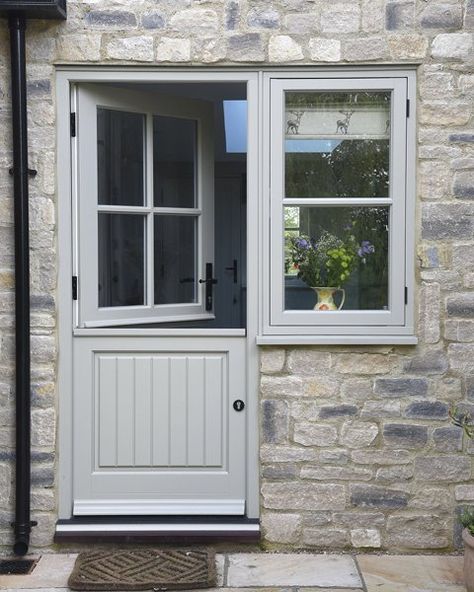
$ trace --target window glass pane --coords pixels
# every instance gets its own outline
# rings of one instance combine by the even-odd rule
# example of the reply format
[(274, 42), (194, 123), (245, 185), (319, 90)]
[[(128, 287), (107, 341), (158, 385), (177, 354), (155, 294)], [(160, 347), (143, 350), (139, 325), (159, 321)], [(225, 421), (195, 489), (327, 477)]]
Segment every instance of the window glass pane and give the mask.
[[(284, 207), (285, 227), (285, 310), (312, 310), (319, 301), (318, 311), (335, 310), (388, 310), (388, 291), (389, 207)], [(299, 227), (297, 231), (291, 226), (295, 218), (295, 210), (298, 210)]]
[(390, 92), (359, 92), (286, 92), (285, 97), (285, 187), (286, 197), (388, 197), (389, 190)]
[(144, 115), (98, 108), (97, 114), (98, 184), (98, 204), (103, 205), (119, 205), (142, 206), (144, 201)]
[(154, 207), (195, 207), (195, 172), (196, 150), (196, 121), (171, 117), (155, 116), (153, 120), (154, 174)]
[(98, 231), (99, 267), (99, 307), (105, 307), (143, 305), (145, 301), (145, 256), (144, 252), (145, 238), (145, 216), (134, 215), (99, 213)]
[(186, 216), (156, 215), (154, 221), (154, 278), (155, 304), (189, 303), (196, 302), (196, 230), (197, 218), (193, 216)]

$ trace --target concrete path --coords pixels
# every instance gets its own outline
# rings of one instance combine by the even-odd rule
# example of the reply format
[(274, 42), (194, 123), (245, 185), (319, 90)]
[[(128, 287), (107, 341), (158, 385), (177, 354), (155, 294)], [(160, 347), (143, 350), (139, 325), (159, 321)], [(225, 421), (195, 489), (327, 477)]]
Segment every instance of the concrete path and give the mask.
[[(462, 582), (462, 556), (426, 556), (349, 555), (262, 553), (217, 554), (218, 588), (211, 592), (238, 592), (241, 588), (248, 592), (456, 592), (466, 592)], [(75, 562), (76, 554), (48, 554), (40, 557), (35, 569), (28, 576), (0, 576), (0, 590), (25, 590), (32, 592), (67, 592), (67, 580)]]

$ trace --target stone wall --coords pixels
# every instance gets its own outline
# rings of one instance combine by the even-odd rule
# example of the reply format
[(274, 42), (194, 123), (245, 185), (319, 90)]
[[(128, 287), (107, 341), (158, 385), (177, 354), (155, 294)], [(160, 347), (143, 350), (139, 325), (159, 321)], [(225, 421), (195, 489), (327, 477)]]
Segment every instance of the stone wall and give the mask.
[[(27, 33), (30, 145), (30, 166), (39, 172), (30, 184), (32, 301), (33, 423), (33, 512), (40, 525), (32, 530), (33, 547), (50, 547), (55, 519), (56, 332), (55, 305), (57, 288), (54, 63), (72, 63), (157, 65), (374, 64), (418, 63), (418, 157), (417, 287), (419, 347), (330, 347), (264, 349), (262, 359), (262, 506), (266, 545), (313, 548), (452, 549), (456, 507), (474, 502), (474, 487), (471, 483), (472, 448), (446, 418), (450, 403), (462, 401), (469, 410), (474, 401), (474, 193), (473, 50), (474, 0), (274, 0), (68, 0), (68, 22), (31, 22)], [(5, 23), (0, 23), (0, 546), (11, 543), (12, 497), (13, 387), (13, 255), (11, 161), (8, 33)]]

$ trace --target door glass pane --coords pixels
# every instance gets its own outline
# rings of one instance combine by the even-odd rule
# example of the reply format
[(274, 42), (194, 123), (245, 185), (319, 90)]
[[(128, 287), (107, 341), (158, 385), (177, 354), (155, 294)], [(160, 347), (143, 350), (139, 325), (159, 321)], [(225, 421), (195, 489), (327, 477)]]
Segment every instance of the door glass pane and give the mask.
[(196, 120), (159, 116), (153, 116), (153, 145), (154, 155), (153, 159), (154, 173), (154, 207), (182, 207), (191, 208), (195, 206), (196, 148)]
[(98, 108), (97, 113), (98, 191), (98, 204), (103, 205), (118, 205), (141, 206), (144, 202), (144, 125), (145, 117), (141, 114)]
[(99, 307), (108, 307), (141, 305), (145, 304), (145, 256), (144, 252), (145, 238), (145, 216), (134, 215), (99, 213), (98, 230), (99, 234), (98, 239), (99, 285)]
[[(389, 238), (389, 207), (305, 207), (284, 207), (285, 235), (285, 310), (312, 310), (317, 303), (318, 293), (321, 306), (315, 310), (323, 311), (336, 309), (349, 310), (389, 310), (388, 289), (389, 267), (388, 260)], [(331, 293), (322, 293), (321, 288), (331, 288)], [(330, 305), (334, 300), (335, 306)]]
[(358, 92), (286, 92), (285, 97), (285, 187), (286, 197), (302, 198), (333, 197), (389, 197), (389, 150), (390, 128), (390, 92)]
[(155, 304), (196, 303), (196, 233), (197, 217), (190, 216), (156, 215), (154, 221), (154, 280)]

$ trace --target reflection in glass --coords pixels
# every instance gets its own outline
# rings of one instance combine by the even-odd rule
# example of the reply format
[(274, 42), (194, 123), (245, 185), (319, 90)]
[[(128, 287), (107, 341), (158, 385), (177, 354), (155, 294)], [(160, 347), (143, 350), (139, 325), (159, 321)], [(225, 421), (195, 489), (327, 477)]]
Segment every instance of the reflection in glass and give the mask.
[(103, 205), (119, 205), (142, 206), (144, 201), (144, 115), (98, 108), (97, 113), (98, 184), (98, 204)]
[(99, 307), (131, 306), (144, 304), (145, 285), (144, 264), (144, 252), (145, 232), (144, 227), (145, 217), (136, 215), (99, 213), (98, 227), (99, 279)]
[(192, 120), (161, 116), (153, 116), (153, 149), (154, 203), (155, 207), (186, 207), (191, 208), (195, 206), (195, 172), (196, 150), (196, 121)]
[(191, 303), (196, 301), (196, 228), (197, 218), (193, 216), (156, 215), (154, 221), (154, 278), (155, 304)]
[[(388, 309), (388, 260), (389, 238), (388, 225), (389, 209), (385, 207), (284, 207), (285, 225), (285, 310), (309, 310), (314, 307), (316, 300), (315, 287), (343, 288), (345, 299), (342, 310), (381, 310)], [(340, 305), (343, 292), (339, 291), (336, 297), (336, 305)]]
[(318, 197), (389, 197), (390, 92), (288, 92), (285, 96), (286, 102), (285, 115), (286, 119), (285, 142), (285, 197), (303, 198)]

